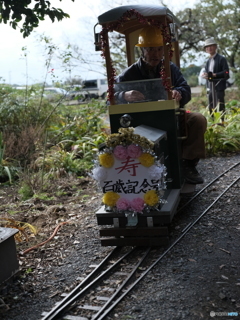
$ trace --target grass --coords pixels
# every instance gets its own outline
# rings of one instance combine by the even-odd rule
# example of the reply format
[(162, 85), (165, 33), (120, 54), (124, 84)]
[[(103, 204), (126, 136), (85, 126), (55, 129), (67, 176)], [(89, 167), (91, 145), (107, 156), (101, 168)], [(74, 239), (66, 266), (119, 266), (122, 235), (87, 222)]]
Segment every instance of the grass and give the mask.
[(221, 154), (230, 153), (240, 152), (240, 96), (239, 91), (234, 89), (230, 89), (226, 90), (225, 103), (226, 110), (224, 117), (224, 124), (222, 125), (221, 117), (221, 113), (216, 110), (214, 114), (214, 118), (209, 114), (207, 106), (208, 104), (206, 89), (203, 86), (202, 91), (199, 95), (193, 96), (191, 101), (186, 105), (186, 109), (195, 112), (199, 112), (203, 114), (206, 118), (208, 123), (207, 128), (205, 135), (206, 150), (207, 156), (212, 156)]

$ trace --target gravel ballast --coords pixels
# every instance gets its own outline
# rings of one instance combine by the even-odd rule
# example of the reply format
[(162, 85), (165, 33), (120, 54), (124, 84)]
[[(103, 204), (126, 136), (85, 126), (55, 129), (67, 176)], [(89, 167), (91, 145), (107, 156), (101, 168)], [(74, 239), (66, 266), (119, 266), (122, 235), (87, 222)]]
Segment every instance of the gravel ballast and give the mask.
[[(239, 181), (207, 212), (169, 253), (143, 279), (117, 307), (108, 319), (180, 320), (216, 319), (220, 316), (224, 319), (235, 319), (240, 317), (240, 254), (239, 249), (240, 237), (239, 186)], [(72, 183), (66, 186), (67, 194), (63, 197), (50, 202), (37, 200), (22, 203), (17, 199), (12, 189), (12, 202), (18, 205), (20, 209), (17, 219), (27, 219), (31, 207), (31, 224), (37, 224), (40, 229), (40, 235), (28, 243), (17, 244), (17, 250), (21, 268), (19, 274), (1, 286), (0, 295), (0, 320), (40, 320), (42, 312), (50, 310), (56, 302), (60, 300), (62, 292), (70, 292), (90, 271), (90, 265), (99, 263), (112, 249), (111, 247), (101, 247), (99, 239), (99, 227), (96, 222), (95, 213), (100, 205), (101, 197), (93, 181), (86, 179), (83, 185), (78, 182)], [(221, 157), (212, 157), (200, 161), (198, 168), (205, 180), (204, 185), (197, 185), (197, 192), (229, 167), (240, 161), (240, 154)], [(177, 237), (188, 223), (194, 221), (203, 210), (209, 195), (205, 194), (174, 217), (171, 229), (171, 242)], [(70, 221), (60, 228), (56, 236), (46, 244), (24, 255), (21, 254), (24, 250), (46, 239), (46, 233), (50, 236), (57, 224), (62, 221)], [(215, 185), (209, 192), (218, 196), (218, 189)], [(80, 197), (79, 189), (84, 190), (85, 197)], [(7, 207), (5, 206), (1, 213), (6, 216)], [(223, 178), (219, 183), (225, 184)], [(2, 189), (2, 194), (8, 190)], [(232, 312), (236, 314), (227, 315)]]

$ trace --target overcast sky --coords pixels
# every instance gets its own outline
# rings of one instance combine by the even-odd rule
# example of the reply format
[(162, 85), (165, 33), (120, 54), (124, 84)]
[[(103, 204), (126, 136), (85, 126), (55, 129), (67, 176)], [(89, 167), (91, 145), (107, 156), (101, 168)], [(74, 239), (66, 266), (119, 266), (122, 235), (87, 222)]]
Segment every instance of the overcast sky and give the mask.
[[(20, 31), (12, 29), (9, 25), (0, 24), (1, 32), (1, 67), (0, 71), (1, 83), (4, 78), (6, 83), (23, 85), (27, 83), (29, 84), (39, 82), (43, 82), (47, 75), (47, 83), (51, 83), (52, 79), (57, 80), (63, 80), (68, 77), (68, 73), (64, 72), (59, 63), (54, 63), (48, 71), (46, 68), (46, 54), (44, 54), (44, 45), (39, 40), (41, 35), (51, 38), (53, 44), (64, 50), (68, 43), (77, 45), (86, 54), (94, 59), (101, 61), (100, 52), (95, 52), (93, 43), (94, 41), (93, 30), (94, 26), (97, 22), (97, 17), (109, 9), (122, 5), (139, 4), (146, 4), (146, 0), (135, 0), (131, 1), (125, 0), (120, 1), (104, 0), (76, 0), (73, 2), (70, 0), (50, 0), (52, 6), (59, 8), (70, 15), (70, 18), (57, 22), (52, 23), (49, 19), (41, 22), (39, 26), (28, 38), (24, 39)], [(84, 79), (102, 78), (104, 70), (96, 67), (93, 63), (92, 67), (83, 64), (82, 66), (72, 67), (71, 76), (79, 76)], [(172, 0), (168, 7), (174, 14), (178, 11), (188, 7), (192, 7), (199, 0)], [(160, 4), (159, 1), (153, 0), (150, 4)], [(27, 59), (23, 57), (27, 52)], [(26, 47), (26, 51), (21, 49)], [(55, 70), (51, 73), (51, 69)]]

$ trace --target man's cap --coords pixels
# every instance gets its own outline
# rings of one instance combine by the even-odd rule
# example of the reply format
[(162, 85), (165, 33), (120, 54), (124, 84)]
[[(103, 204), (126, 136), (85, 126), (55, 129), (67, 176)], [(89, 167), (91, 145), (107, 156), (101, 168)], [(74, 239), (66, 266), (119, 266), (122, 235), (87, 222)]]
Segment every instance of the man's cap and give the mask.
[(205, 40), (204, 49), (208, 46), (213, 45), (217, 45), (216, 40), (215, 42), (214, 38), (210, 38)]

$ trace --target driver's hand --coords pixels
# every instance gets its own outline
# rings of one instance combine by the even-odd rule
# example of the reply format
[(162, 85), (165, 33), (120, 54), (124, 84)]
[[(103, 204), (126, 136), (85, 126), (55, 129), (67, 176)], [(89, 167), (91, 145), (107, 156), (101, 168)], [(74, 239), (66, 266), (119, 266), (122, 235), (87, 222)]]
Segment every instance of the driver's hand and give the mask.
[(172, 98), (176, 100), (176, 101), (180, 101), (182, 98), (182, 96), (180, 92), (176, 90), (173, 90), (172, 93)]
[(145, 100), (145, 96), (140, 92), (135, 90), (130, 90), (132, 91), (126, 91), (124, 94), (124, 99), (129, 102), (140, 101)]

